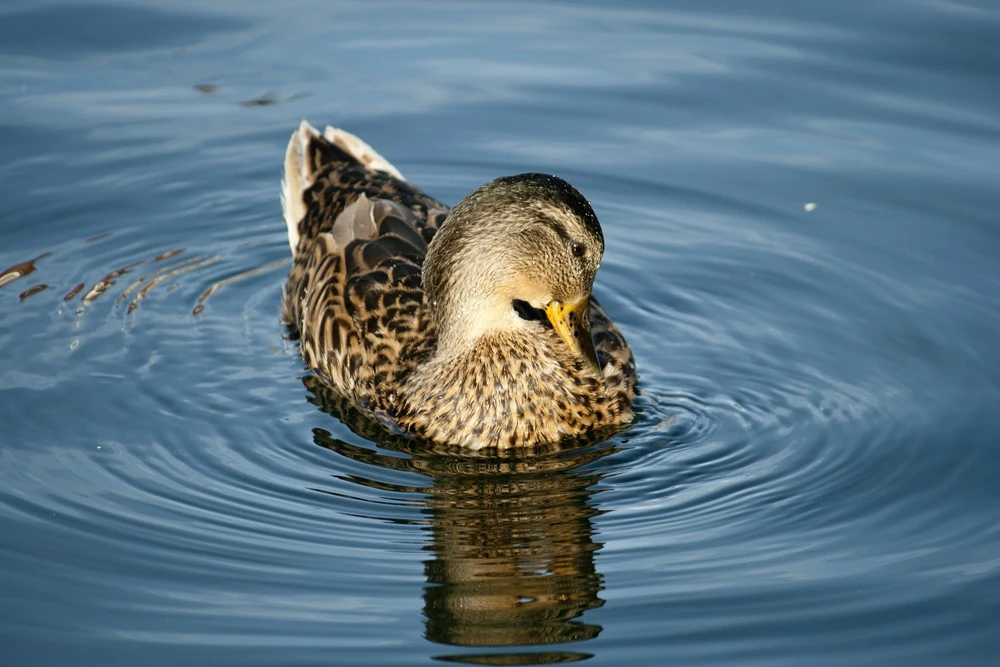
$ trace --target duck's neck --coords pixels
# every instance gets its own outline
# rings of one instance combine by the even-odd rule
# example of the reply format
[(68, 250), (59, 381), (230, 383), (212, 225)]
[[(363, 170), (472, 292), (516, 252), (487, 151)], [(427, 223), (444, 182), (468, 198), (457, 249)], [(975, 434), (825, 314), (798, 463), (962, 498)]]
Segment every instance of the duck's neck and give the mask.
[(470, 300), (459, 303), (452, 303), (446, 312), (438, 311), (436, 319), (437, 329), (437, 357), (444, 358), (464, 357), (475, 351), (490, 347), (496, 340), (518, 335), (524, 335), (525, 323), (509, 303), (496, 299), (494, 300)]
[(458, 349), (439, 348), (438, 353), (410, 376), (403, 394), (407, 397), (400, 423), (405, 427), (431, 439), (469, 447), (508, 445), (508, 440), (520, 442), (537, 437), (550, 440), (558, 437), (558, 420), (554, 420), (551, 433), (538, 431), (538, 409), (550, 416), (557, 412), (556, 399), (562, 395), (564, 404), (572, 401), (566, 398), (566, 387), (560, 386), (563, 375), (558, 361), (538, 348), (547, 347), (543, 339), (492, 332), (478, 338), (474, 345)]

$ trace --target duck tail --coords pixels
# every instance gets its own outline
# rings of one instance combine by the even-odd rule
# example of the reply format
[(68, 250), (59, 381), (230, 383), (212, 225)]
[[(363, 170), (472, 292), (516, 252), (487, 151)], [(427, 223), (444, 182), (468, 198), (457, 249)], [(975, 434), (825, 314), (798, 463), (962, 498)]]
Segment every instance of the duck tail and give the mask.
[(338, 162), (350, 162), (363, 165), (367, 168), (384, 172), (397, 179), (405, 181), (401, 173), (388, 161), (361, 139), (343, 130), (328, 125), (322, 135), (304, 119), (292, 135), (286, 151), (284, 175), (281, 188), (281, 201), (284, 218), (288, 229), (289, 244), (294, 255), (300, 238), (299, 225), (308, 210), (303, 194), (314, 184), (316, 175), (328, 164)]

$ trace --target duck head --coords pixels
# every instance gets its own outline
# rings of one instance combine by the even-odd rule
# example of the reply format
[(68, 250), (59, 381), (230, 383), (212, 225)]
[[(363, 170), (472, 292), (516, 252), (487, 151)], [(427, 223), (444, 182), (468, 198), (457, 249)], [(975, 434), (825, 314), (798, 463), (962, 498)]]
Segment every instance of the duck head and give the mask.
[(423, 286), (437, 327), (440, 346), (459, 351), (473, 346), (482, 336), (512, 332), (530, 332), (531, 319), (546, 319), (569, 350), (600, 376), (600, 371), (590, 331), (589, 304), (593, 282), (602, 258), (605, 243), (600, 225), (589, 202), (567, 181), (545, 174), (530, 173), (496, 179), (472, 192), (453, 209), (430, 244), (422, 270)]

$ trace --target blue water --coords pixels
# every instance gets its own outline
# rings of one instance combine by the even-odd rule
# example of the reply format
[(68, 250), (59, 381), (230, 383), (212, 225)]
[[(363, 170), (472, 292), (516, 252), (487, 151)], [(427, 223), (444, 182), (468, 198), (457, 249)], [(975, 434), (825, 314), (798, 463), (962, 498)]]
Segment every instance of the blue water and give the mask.
[[(1000, 651), (1000, 12), (997, 3), (940, 0), (611, 3), (51, 2), (9, 0), (0, 6), (0, 296), (0, 655), (10, 665), (426, 665), (434, 662), (725, 665), (995, 665)], [(429, 193), (451, 203), (495, 176), (532, 170), (560, 174), (586, 193), (602, 221), (608, 246), (595, 291), (632, 344), (641, 376), (638, 421), (610, 441), (518, 458), (444, 457), (413, 450), (343, 424), (307, 372), (278, 318), (288, 249), (277, 196), (284, 145), (301, 118), (342, 126), (368, 141)]]

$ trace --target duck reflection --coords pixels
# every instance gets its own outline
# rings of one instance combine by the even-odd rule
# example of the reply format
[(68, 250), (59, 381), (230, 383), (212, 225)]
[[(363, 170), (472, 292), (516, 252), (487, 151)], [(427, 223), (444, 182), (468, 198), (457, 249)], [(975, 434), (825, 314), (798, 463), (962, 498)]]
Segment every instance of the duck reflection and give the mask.
[[(601, 474), (580, 467), (615, 451), (610, 445), (584, 447), (581, 442), (540, 451), (482, 455), (441, 451), (427, 452), (428, 445), (390, 436), (314, 378), (305, 379), (316, 404), (345, 422), (354, 432), (386, 448), (411, 455), (403, 458), (346, 443), (317, 428), (316, 443), (347, 457), (373, 465), (419, 473), (432, 480), (429, 486), (406, 489), (424, 494), (431, 539), (427, 549), (434, 556), (425, 562), (424, 616), (427, 639), (438, 643), (471, 647), (507, 647), (572, 642), (596, 638), (602, 626), (577, 620), (586, 611), (604, 604), (598, 595), (604, 584), (594, 565), (594, 554), (603, 545), (595, 540), (591, 519), (599, 513), (591, 499)], [(538, 664), (587, 658), (587, 653), (546, 652), (441, 656), (442, 660), (495, 664)]]

